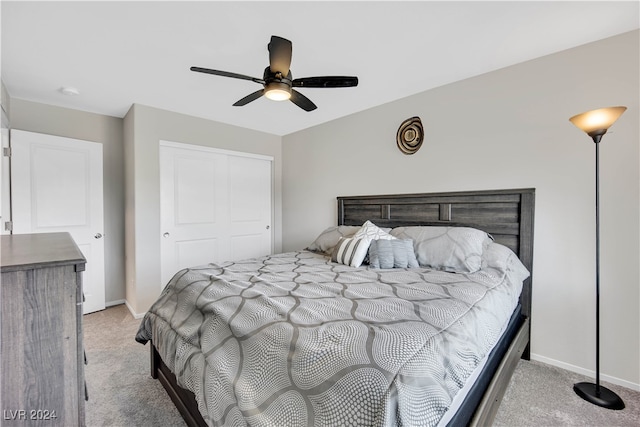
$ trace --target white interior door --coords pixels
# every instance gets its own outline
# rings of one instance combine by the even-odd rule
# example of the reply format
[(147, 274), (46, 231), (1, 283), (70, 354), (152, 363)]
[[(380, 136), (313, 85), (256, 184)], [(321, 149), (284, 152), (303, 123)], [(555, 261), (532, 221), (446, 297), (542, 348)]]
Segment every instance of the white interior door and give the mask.
[(11, 187), (13, 234), (56, 232), (69, 232), (87, 260), (86, 269), (83, 275), (83, 289), (85, 297), (83, 308), (85, 314), (105, 308), (104, 252), (103, 223), (103, 188), (102, 145), (98, 143), (11, 129)]
[(272, 218), (272, 158), (220, 150), (199, 146), (161, 141), (160, 146), (161, 251), (161, 266), (162, 286), (164, 286), (179, 269), (215, 262), (230, 261), (271, 254), (272, 240), (271, 222)]

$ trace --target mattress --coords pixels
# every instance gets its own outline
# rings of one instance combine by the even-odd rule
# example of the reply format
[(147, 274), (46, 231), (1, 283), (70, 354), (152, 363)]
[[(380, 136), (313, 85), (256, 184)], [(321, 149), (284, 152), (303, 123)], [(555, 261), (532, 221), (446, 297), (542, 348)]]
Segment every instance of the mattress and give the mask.
[(209, 425), (324, 426), (355, 424), (385, 426), (397, 425), (436, 426), (451, 407), (456, 397), (499, 339), (517, 304), (523, 281), (529, 274), (513, 253), (508, 251), (488, 252), (505, 254), (504, 259), (483, 260), (483, 268), (473, 273), (457, 274), (421, 268), (383, 270), (366, 267), (354, 268), (331, 262), (327, 256), (307, 251), (292, 252), (237, 262), (211, 264), (183, 270), (177, 273), (142, 320), (136, 339), (143, 343), (152, 339), (162, 358), (177, 378), (178, 384), (194, 393), (203, 417)]
[(452, 427), (465, 425), (469, 425), (476, 412), (477, 406), (483, 398), (487, 387), (493, 378), (495, 372), (512, 340), (518, 332), (523, 322), (522, 311), (522, 307), (519, 303), (517, 307), (514, 311), (499, 340), (467, 379), (464, 385), (455, 396), (447, 411), (440, 419), (438, 426), (445, 426)]

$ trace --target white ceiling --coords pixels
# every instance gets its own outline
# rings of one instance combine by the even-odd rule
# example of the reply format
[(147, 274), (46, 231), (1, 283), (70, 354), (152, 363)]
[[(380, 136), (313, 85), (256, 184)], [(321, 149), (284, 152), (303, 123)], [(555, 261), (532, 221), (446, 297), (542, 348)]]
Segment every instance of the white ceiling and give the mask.
[[(11, 97), (114, 116), (123, 118), (133, 102), (275, 134), (284, 135), (436, 87), (531, 59), (639, 28), (639, 1), (562, 2), (536, 1), (467, 2), (298, 1), (95, 2), (91, 1), (59, 2), (1, 1), (1, 69), (3, 81)], [(261, 98), (243, 107), (232, 107), (234, 102), (261, 87), (253, 82), (191, 72), (189, 66), (219, 69), (261, 78), (268, 61), (267, 43), (273, 34), (293, 41), (292, 76), (358, 75), (359, 87), (332, 89), (299, 89), (319, 107), (307, 113), (290, 102), (276, 102)], [(78, 88), (79, 96), (63, 95), (59, 88), (66, 86)]]

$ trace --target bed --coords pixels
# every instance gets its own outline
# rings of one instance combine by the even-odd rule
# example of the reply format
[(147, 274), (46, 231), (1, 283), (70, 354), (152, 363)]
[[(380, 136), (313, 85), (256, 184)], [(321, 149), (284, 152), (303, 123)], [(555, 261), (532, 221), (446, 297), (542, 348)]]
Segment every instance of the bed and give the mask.
[[(352, 243), (346, 234), (332, 249), (332, 256), (312, 245), (305, 250), (237, 262), (200, 266), (178, 272), (143, 319), (135, 340), (144, 343), (151, 341), (151, 374), (160, 381), (189, 426), (214, 425), (490, 425), (519, 358), (529, 359), (535, 189), (481, 191), (344, 197), (337, 197), (337, 230), (359, 230), (369, 222), (383, 235), (396, 233), (393, 254), (407, 236), (417, 242), (424, 230), (443, 229), (485, 236), (480, 255), (464, 259), (479, 267), (461, 271), (411, 265), (399, 268), (372, 268), (378, 259), (372, 248), (389, 249), (386, 237), (370, 240), (370, 263), (355, 267), (342, 262), (337, 250)], [(423, 246), (415, 248), (416, 260), (425, 253)], [(472, 340), (479, 350), (469, 350)], [(432, 361), (444, 353), (443, 361)]]

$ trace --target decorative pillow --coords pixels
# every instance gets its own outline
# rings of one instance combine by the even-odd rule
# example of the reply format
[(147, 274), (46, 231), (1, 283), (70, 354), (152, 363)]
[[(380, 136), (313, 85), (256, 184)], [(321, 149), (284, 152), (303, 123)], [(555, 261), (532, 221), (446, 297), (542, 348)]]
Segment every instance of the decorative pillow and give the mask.
[(386, 239), (395, 239), (395, 237), (391, 235), (386, 231), (378, 227), (370, 221), (368, 219), (354, 235), (355, 238), (368, 238), (369, 240)]
[(412, 239), (414, 243), (414, 249), (418, 262), (421, 266), (443, 271), (459, 273), (469, 273), (477, 271), (481, 268), (483, 248), (487, 242), (492, 240), (491, 236), (483, 231), (468, 227), (426, 226), (418, 226), (414, 227), (399, 227), (391, 230), (391, 235), (404, 239)]
[(367, 253), (371, 240), (364, 238), (358, 238), (353, 237), (349, 238), (341, 238), (333, 250), (331, 257), (332, 261), (335, 262), (354, 267), (360, 267)]
[(369, 265), (373, 268), (380, 268), (384, 269), (397, 268), (418, 268), (419, 265), (414, 252), (413, 243), (411, 239), (378, 239), (372, 241), (369, 248)]
[(358, 226), (346, 226), (343, 225), (339, 226), (333, 226), (326, 229), (322, 232), (306, 250), (310, 251), (323, 253), (330, 256), (332, 253), (334, 248), (338, 243), (341, 237), (351, 237), (362, 227)]

